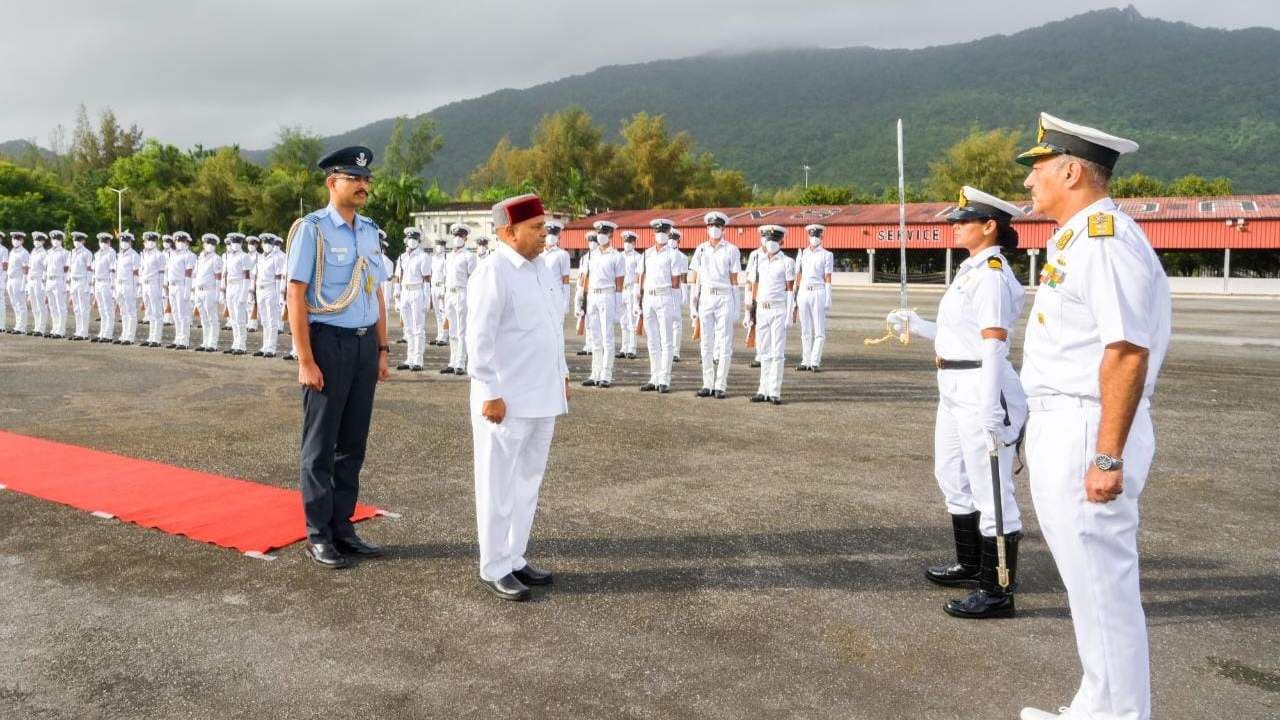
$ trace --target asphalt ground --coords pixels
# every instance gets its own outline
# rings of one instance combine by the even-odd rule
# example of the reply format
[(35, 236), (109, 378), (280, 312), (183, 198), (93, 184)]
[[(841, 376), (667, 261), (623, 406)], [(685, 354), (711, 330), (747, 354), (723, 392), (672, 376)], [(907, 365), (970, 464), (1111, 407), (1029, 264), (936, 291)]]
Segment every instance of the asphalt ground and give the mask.
[[(318, 569), (294, 545), (269, 562), (6, 491), (0, 498), (0, 718), (460, 718), (490, 716), (596, 718), (1015, 718), (1023, 704), (1052, 709), (1069, 701), (1080, 675), (1064, 590), (1038, 529), (1023, 474), (1018, 493), (1026, 521), (1016, 619), (980, 622), (949, 619), (940, 606), (961, 593), (925, 583), (922, 568), (951, 554), (949, 522), (931, 471), (931, 432), (936, 395), (929, 345), (863, 347), (863, 338), (879, 336), (897, 293), (837, 290), (823, 374), (786, 372), (783, 407), (749, 404), (757, 378), (737, 336), (729, 400), (698, 399), (697, 350), (687, 335), (670, 396), (637, 392), (648, 362), (619, 360), (618, 386), (607, 390), (576, 389), (571, 412), (558, 426), (529, 557), (557, 574), (528, 604), (502, 604), (477, 583), (466, 380), (436, 374), (446, 350), (428, 348), (429, 373), (396, 373), (378, 392), (361, 498), (403, 516), (361, 523), (361, 534), (387, 547), (389, 556), (337, 573)], [(1154, 404), (1159, 449), (1143, 499), (1142, 560), (1157, 719), (1280, 717), (1280, 449), (1280, 300), (1177, 298), (1172, 347)], [(301, 400), (291, 362), (0, 336), (0, 429), (288, 487), (295, 486)], [(914, 291), (910, 303), (931, 317), (939, 294)], [(584, 378), (588, 359), (569, 354), (574, 378)], [(796, 364), (799, 337), (792, 330), (790, 365)]]

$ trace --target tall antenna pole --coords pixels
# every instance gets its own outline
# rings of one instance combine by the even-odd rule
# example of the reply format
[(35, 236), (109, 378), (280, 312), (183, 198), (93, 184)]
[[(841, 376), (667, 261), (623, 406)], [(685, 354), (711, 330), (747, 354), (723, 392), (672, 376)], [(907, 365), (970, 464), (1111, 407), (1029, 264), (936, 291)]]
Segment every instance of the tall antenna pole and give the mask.
[(905, 190), (903, 130), (902, 118), (898, 118), (897, 125), (898, 169), (899, 219), (900, 271), (900, 308), (906, 308), (907, 300), (906, 228), (906, 213)]

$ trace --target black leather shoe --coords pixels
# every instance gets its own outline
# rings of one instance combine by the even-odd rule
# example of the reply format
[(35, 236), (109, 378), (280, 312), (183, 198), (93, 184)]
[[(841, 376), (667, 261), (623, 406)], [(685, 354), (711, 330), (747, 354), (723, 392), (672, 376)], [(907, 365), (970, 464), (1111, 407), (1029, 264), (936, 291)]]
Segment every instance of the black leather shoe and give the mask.
[(677, 355), (672, 358), (673, 363), (679, 363), (681, 358)]
[(950, 616), (966, 619), (984, 619), (1013, 617), (1016, 613), (1013, 593), (990, 593), (982, 589), (977, 589), (965, 598), (950, 601), (944, 605), (944, 611)]
[(383, 555), (383, 550), (378, 546), (363, 540), (353, 533), (352, 535), (335, 539), (334, 545), (342, 554), (365, 557), (379, 557)]
[(775, 397), (769, 397), (768, 400), (771, 404), (775, 405), (781, 405), (782, 401), (780, 397), (773, 396)]
[(225, 354), (230, 355), (235, 353), (235, 349), (230, 349), (223, 350), (221, 354)]
[(765, 402), (766, 398), (763, 394), (756, 394), (750, 398), (750, 402), (755, 403)]
[(634, 353), (626, 353), (626, 358), (630, 360), (633, 360), (637, 359), (637, 355)]
[(655, 384), (651, 383), (645, 383), (640, 386), (639, 390), (642, 392), (649, 392), (654, 391), (658, 388)]
[(596, 383), (596, 387), (602, 389), (607, 389), (611, 387), (611, 381), (600, 381)]
[(495, 581), (480, 580), (481, 584), (492, 593), (502, 600), (519, 602), (528, 600), (531, 594), (529, 588), (521, 582), (511, 573)]
[(713, 393), (716, 399), (726, 399), (727, 395), (726, 391), (722, 390), (717, 390)]
[(527, 563), (525, 567), (513, 571), (512, 575), (522, 583), (528, 586), (542, 586), (551, 585), (553, 581), (553, 574), (549, 571), (543, 570)]
[(189, 346), (188, 346), (184, 344), (179, 344), (174, 346), (174, 349), (184, 351), (189, 349)]
[(243, 356), (247, 354), (247, 351), (237, 349), (232, 352), (233, 355), (238, 356)]
[(696, 393), (697, 397), (704, 398), (711, 396), (712, 392), (709, 388), (701, 388)]
[(408, 370), (411, 366), (407, 363), (401, 363), (396, 366), (397, 371), (398, 370)]
[(595, 387), (597, 383), (592, 379), (587, 379), (580, 384), (584, 387)]
[(130, 346), (134, 344), (133, 341), (124, 340), (119, 342), (120, 345), (125, 346)]
[(265, 358), (272, 358), (276, 357), (275, 353), (273, 352), (265, 352), (261, 355)]
[(100, 337), (94, 337), (90, 339), (91, 344), (92, 343), (99, 343), (102, 341)]
[(314, 544), (308, 543), (303, 550), (313, 562), (330, 569), (348, 568), (349, 562), (337, 549), (334, 545), (319, 543)]
[(757, 360), (754, 360), (750, 363), (749, 367), (753, 368), (757, 368), (761, 367), (761, 363)]
[(452, 367), (445, 367), (439, 371), (439, 374), (446, 375), (450, 375), (456, 373)]
[(281, 357), (282, 360), (289, 361), (297, 361), (298, 357), (293, 353), (287, 353)]
[(419, 365), (413, 365), (408, 368), (412, 372), (421, 372), (423, 369), (423, 367)]
[(255, 351), (252, 355), (255, 357), (262, 357), (266, 355), (263, 351), (259, 350), (260, 351)]
[(405, 338), (401, 338), (396, 341), (396, 344), (407, 344), (407, 340)]
[(625, 353), (621, 352), (616, 352), (614, 358), (617, 359), (621, 359), (625, 358)]
[(796, 366), (796, 371), (804, 371), (808, 370), (808, 366), (802, 363)]
[(657, 391), (661, 394), (666, 394), (670, 392), (670, 389), (668, 385), (659, 385)]
[(123, 341), (116, 339), (114, 339), (109, 341), (111, 345), (112, 344), (119, 345), (119, 344), (123, 344)]
[(583, 350), (581, 350), (576, 352), (577, 357), (578, 356), (587, 356), (591, 354), (589, 351)]

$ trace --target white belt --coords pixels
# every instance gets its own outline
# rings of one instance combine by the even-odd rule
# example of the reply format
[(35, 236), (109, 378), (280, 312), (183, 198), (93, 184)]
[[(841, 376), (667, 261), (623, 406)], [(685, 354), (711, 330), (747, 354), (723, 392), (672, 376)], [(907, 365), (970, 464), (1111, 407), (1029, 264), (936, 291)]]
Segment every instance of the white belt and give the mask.
[(415, 284), (406, 284), (402, 287), (407, 290), (415, 290), (419, 289), (423, 287), (423, 283), (419, 283)]
[(804, 286), (806, 290), (821, 290), (825, 288), (825, 284), (812, 284)]
[(785, 309), (786, 305), (786, 301), (761, 301), (758, 306), (762, 309)]
[(615, 293), (617, 292), (615, 288), (595, 288), (590, 290), (591, 293)]
[(432, 287), (434, 288), (438, 287), (439, 288), (444, 288), (446, 284), (442, 281), (443, 282), (435, 282), (431, 283)]
[(228, 285), (238, 285), (249, 281), (243, 278), (238, 278), (236, 279), (228, 279), (227, 282)]
[(628, 284), (624, 284), (623, 289), (628, 289), (634, 287), (635, 283), (626, 283)]
[(667, 287), (657, 287), (645, 290), (645, 293), (649, 295), (658, 296), (667, 294), (673, 288)]
[(714, 287), (705, 287), (702, 289), (713, 295), (725, 295), (730, 294), (734, 291), (730, 288)]
[(463, 292), (466, 289), (462, 287), (452, 287), (447, 289), (448, 292), (453, 293)]
[(1100, 407), (1100, 401), (1093, 398), (1064, 395), (1047, 395), (1027, 398), (1028, 407), (1031, 412), (1044, 412), (1064, 409)]

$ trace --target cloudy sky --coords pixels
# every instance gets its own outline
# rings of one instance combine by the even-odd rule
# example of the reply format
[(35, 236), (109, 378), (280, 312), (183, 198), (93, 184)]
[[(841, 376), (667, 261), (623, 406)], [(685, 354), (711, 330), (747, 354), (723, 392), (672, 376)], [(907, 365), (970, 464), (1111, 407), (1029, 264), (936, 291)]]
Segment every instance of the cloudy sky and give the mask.
[[(967, 41), (998, 33), (1010, 33), (1094, 9), (1123, 5), (1125, 0), (1059, 0), (1054, 3), (936, 0), (727, 0), (612, 2), (597, 0), (542, 0), (522, 3), (494, 0), (112, 0), (3, 0), (4, 38), (0, 43), (0, 141), (26, 137), (46, 147), (54, 125), (72, 126), (80, 102), (93, 113), (110, 106), (124, 124), (138, 123), (150, 136), (183, 146), (239, 143), (246, 148), (268, 147), (282, 125), (301, 125), (327, 136), (393, 115), (412, 114), (505, 87), (525, 87), (606, 65), (775, 46), (843, 46), (918, 47)], [(1253, 26), (1280, 27), (1280, 3), (1254, 0), (1134, 0), (1143, 15), (1230, 29)]]

